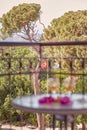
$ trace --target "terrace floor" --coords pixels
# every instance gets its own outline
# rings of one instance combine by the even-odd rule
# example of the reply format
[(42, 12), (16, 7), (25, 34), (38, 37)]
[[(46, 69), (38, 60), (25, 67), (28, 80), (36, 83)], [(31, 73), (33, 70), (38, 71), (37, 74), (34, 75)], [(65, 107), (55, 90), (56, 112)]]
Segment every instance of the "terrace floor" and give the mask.
[[(1, 130), (37, 130), (39, 129), (33, 126), (24, 126), (20, 127), (16, 126), (11, 126), (8, 124), (4, 124), (4, 126), (3, 124), (1, 128), (3, 129), (0, 129)], [(82, 130), (82, 125), (80, 125), (82, 124), (78, 125), (76, 130)], [(46, 128), (46, 130), (52, 130), (52, 128)], [(57, 130), (61, 130), (58, 128), (54, 129)], [(71, 130), (69, 126), (68, 129), (69, 130)], [(87, 130), (87, 126), (86, 129)], [(64, 130), (64, 129), (63, 128), (63, 130)]]

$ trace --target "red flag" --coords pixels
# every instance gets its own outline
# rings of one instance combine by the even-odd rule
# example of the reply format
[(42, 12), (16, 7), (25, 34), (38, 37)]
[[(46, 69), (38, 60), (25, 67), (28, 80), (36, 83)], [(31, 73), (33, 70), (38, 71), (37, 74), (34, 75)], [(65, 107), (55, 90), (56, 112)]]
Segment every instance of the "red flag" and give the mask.
[(41, 68), (44, 69), (48, 68), (48, 61), (46, 61), (41, 64)]

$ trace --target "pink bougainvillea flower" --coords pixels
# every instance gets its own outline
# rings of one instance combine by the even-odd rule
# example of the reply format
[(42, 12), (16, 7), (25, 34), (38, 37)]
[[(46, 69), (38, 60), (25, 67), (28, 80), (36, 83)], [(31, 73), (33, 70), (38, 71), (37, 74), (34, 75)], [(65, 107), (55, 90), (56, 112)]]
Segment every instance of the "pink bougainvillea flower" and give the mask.
[(50, 97), (44, 97), (40, 99), (39, 98), (39, 103), (42, 104), (51, 104), (55, 102), (55, 99), (53, 97), (49, 96)]
[(56, 99), (51, 96), (47, 97), (46, 96), (38, 100), (39, 104), (53, 104), (57, 103), (61, 105), (72, 105), (73, 102), (72, 101), (70, 98), (71, 97), (65, 96), (56, 98)]
[(73, 102), (72, 101), (70, 98), (71, 97), (65, 96), (64, 96), (60, 98), (60, 104), (63, 105), (72, 105)]

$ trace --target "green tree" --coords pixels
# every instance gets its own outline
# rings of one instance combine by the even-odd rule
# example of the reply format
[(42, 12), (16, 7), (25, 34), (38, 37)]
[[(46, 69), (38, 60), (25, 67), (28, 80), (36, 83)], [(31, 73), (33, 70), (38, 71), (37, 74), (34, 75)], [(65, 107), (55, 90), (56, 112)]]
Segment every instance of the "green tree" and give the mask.
[[(54, 41), (52, 42), (60, 41), (58, 42), (67, 41), (72, 41), (87, 40), (87, 10), (80, 10), (75, 12), (71, 11), (70, 11), (66, 13), (62, 16), (58, 18), (52, 20), (50, 25), (46, 28), (44, 29), (43, 34), (42, 40), (47, 42), (48, 41)], [(45, 49), (45, 54), (49, 54), (49, 55), (53, 56), (55, 55), (60, 56), (60, 52), (62, 57), (63, 55), (70, 56), (86, 56), (87, 54), (87, 48), (86, 50), (85, 46), (69, 46), (71, 47), (67, 46), (66, 47), (62, 46), (64, 47), (59, 47), (53, 48), (55, 47), (50, 47), (48, 51), (48, 49)], [(79, 61), (75, 61), (76, 67), (78, 63), (78, 62)]]
[(26, 3), (22, 4), (21, 4), (17, 6), (14, 6), (10, 11), (5, 14), (4, 13), (1, 19), (2, 26), (1, 30), (2, 36), (2, 38), (5, 38), (11, 36), (15, 33), (20, 36), (26, 40), (31, 41), (35, 41), (37, 40), (36, 37), (37, 39), (36, 34), (36, 25), (37, 27), (36, 23), (39, 19), (40, 22), (40, 12), (41, 14), (40, 8), (41, 8), (39, 4), (31, 4), (33, 3), (29, 4)]
[[(2, 23), (2, 28), (0, 29), (1, 33), (1, 37), (4, 39), (6, 39), (8, 37), (14, 35), (12, 34), (16, 34), (22, 38), (31, 42), (35, 42), (39, 40), (40, 40), (40, 35), (38, 31), (37, 25), (37, 21), (38, 22), (43, 25), (40, 21), (40, 16), (41, 10), (40, 10), (41, 8), (39, 4), (30, 3), (32, 4), (30, 4), (25, 3), (21, 4), (17, 5), (19, 6), (14, 6), (10, 11), (3, 15), (1, 19), (0, 18), (1, 25)], [(40, 92), (40, 91), (38, 79), (39, 75), (39, 73), (34, 73), (32, 79), (33, 77), (34, 93), (37, 94)], [(44, 129), (44, 125), (42, 122), (40, 125), (41, 119), (43, 120), (44, 119), (40, 117), (42, 116), (41, 115), (37, 116), (38, 118), (38, 124), (40, 128), (40, 129)], [(37, 65), (33, 67), (32, 66), (32, 71), (39, 71), (40, 69), (39, 64), (41, 63), (37, 63)], [(32, 46), (32, 52), (35, 51), (39, 56), (39, 48), (36, 46)]]
[(49, 28), (44, 29), (43, 39), (46, 41), (48, 41), (54, 39), (57, 41), (67, 41), (82, 40), (87, 40), (87, 10), (80, 11), (80, 10), (75, 12), (71, 11), (70, 11), (66, 13), (62, 16), (58, 18), (54, 19), (51, 21), (51, 25), (49, 26), (47, 27)]

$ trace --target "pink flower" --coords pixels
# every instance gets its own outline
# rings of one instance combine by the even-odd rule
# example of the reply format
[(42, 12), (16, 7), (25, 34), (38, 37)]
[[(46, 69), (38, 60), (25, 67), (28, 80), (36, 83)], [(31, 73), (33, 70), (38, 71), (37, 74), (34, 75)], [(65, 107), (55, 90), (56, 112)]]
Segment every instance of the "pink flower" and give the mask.
[(49, 96), (50, 97), (44, 97), (40, 99), (39, 98), (39, 103), (42, 104), (50, 104), (55, 102), (55, 99), (53, 97)]
[(51, 96), (47, 97), (46, 96), (38, 100), (39, 104), (53, 104), (57, 103), (61, 105), (72, 105), (73, 102), (72, 101), (70, 98), (70, 97), (67, 96), (59, 97), (56, 99)]
[(60, 104), (63, 105), (72, 105), (73, 102), (72, 101), (70, 98), (71, 97), (65, 96), (63, 97), (61, 97), (60, 100)]

